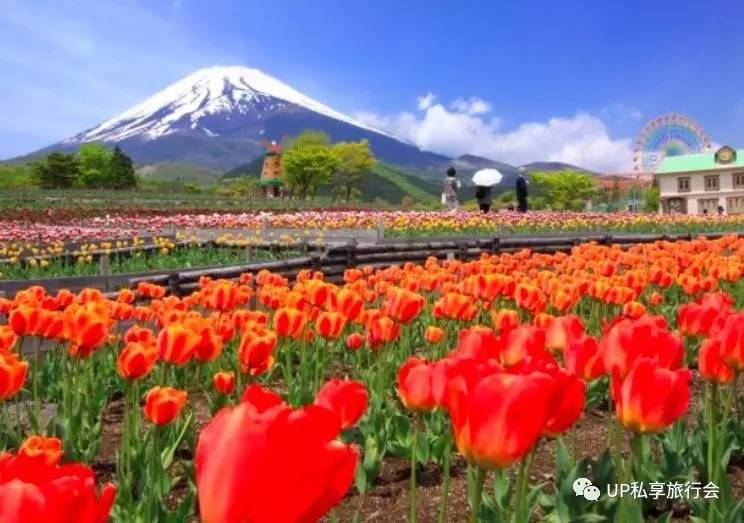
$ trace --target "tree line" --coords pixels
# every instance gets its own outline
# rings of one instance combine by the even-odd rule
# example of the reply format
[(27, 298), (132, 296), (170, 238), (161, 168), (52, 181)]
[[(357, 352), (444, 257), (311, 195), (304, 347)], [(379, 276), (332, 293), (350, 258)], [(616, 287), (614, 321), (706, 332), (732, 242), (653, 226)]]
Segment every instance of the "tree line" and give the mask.
[(322, 131), (308, 130), (285, 142), (282, 160), (283, 180), (291, 196), (300, 199), (313, 198), (321, 186), (332, 183), (334, 195), (348, 202), (353, 198), (361, 194), (359, 187), (363, 177), (376, 163), (367, 141), (331, 143), (328, 135)]
[(76, 153), (72, 154), (56, 151), (43, 158), (31, 162), (30, 169), (31, 178), (35, 185), (43, 189), (63, 189), (77, 187), (96, 189), (131, 189), (137, 187), (137, 180), (132, 160), (117, 145), (113, 150), (96, 143), (83, 144)]

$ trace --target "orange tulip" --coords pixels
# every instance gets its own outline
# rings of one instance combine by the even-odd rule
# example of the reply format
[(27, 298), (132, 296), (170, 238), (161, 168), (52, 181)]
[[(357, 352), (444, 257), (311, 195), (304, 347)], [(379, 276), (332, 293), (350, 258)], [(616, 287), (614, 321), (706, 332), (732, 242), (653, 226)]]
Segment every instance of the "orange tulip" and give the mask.
[(11, 329), (19, 336), (32, 335), (36, 333), (39, 323), (39, 316), (42, 309), (28, 305), (21, 305), (11, 310), (8, 320)]
[(444, 335), (444, 330), (441, 328), (436, 326), (430, 325), (425, 330), (424, 337), (427, 342), (433, 344), (439, 343), (443, 339)]
[(508, 333), (512, 329), (517, 327), (520, 323), (519, 315), (517, 311), (509, 309), (501, 309), (491, 313), (492, 323), (495, 330), (499, 332), (502, 336)]
[(277, 334), (284, 337), (292, 337), (296, 339), (300, 339), (304, 333), (304, 329), (308, 319), (307, 314), (299, 310), (291, 308), (281, 308), (276, 311), (273, 320), (275, 329)]
[(132, 380), (140, 378), (150, 373), (158, 358), (158, 349), (153, 345), (149, 345), (139, 342), (129, 342), (121, 352), (117, 360), (117, 368), (119, 375), (126, 379)]
[(404, 324), (409, 323), (419, 315), (425, 303), (424, 297), (417, 293), (398, 287), (390, 287), (387, 291), (385, 300), (382, 306), (382, 312), (399, 322)]
[(144, 413), (148, 420), (158, 425), (164, 425), (169, 423), (177, 417), (185, 404), (188, 396), (186, 391), (167, 387), (156, 386), (149, 390), (145, 398)]
[(90, 302), (85, 306), (72, 306), (65, 311), (65, 331), (71, 343), (69, 350), (70, 354), (74, 356), (87, 357), (103, 344), (109, 337), (109, 321), (97, 307), (95, 302)]
[(322, 312), (315, 321), (315, 329), (318, 335), (327, 340), (338, 338), (342, 333), (346, 323), (346, 318), (341, 313), (333, 312)]
[(638, 361), (621, 383), (613, 381), (613, 397), (616, 403), (616, 411), (619, 421), (629, 429), (642, 433), (660, 433), (682, 416), (686, 410), (689, 402), (690, 392), (689, 383), (691, 374), (687, 369), (673, 370), (661, 367), (651, 359), (644, 358)]
[(15, 344), (18, 337), (11, 327), (7, 325), (0, 325), (0, 352), (6, 352), (11, 350)]
[(362, 297), (357, 293), (348, 289), (340, 289), (335, 297), (335, 311), (340, 313), (345, 316), (347, 320), (352, 321), (356, 319), (360, 314), (363, 308), (364, 304)]
[(124, 333), (124, 341), (127, 343), (131, 343), (138, 342), (149, 345), (154, 345), (156, 341), (153, 331), (149, 329), (141, 327), (137, 325), (133, 325)]
[(28, 371), (28, 363), (20, 360), (16, 353), (6, 352), (0, 352), (0, 400), (5, 400), (13, 396), (21, 390), (26, 379)]
[(262, 374), (272, 367), (274, 362), (273, 352), (277, 344), (277, 338), (275, 333), (264, 328), (261, 332), (246, 331), (243, 336), (239, 348), (239, 357), (241, 364), (242, 371), (250, 374), (254, 376)]
[(46, 437), (38, 435), (34, 435), (27, 438), (18, 450), (18, 457), (22, 456), (24, 460), (31, 460), (38, 464), (47, 466), (59, 463), (63, 455), (62, 442), (58, 438), (52, 437)]
[(454, 292), (449, 292), (435, 302), (433, 312), (434, 318), (445, 318), (463, 321), (471, 321), (477, 313), (477, 309), (473, 302), (472, 298), (463, 294), (459, 294)]
[(400, 329), (400, 325), (394, 322), (390, 317), (382, 316), (373, 321), (369, 326), (367, 332), (367, 340), (370, 347), (374, 349), (378, 347), (382, 344), (389, 343), (397, 339)]
[(221, 393), (226, 395), (232, 393), (235, 387), (235, 373), (230, 371), (218, 371), (213, 376), (213, 385), (215, 389)]
[(199, 334), (179, 323), (174, 323), (163, 328), (160, 332), (157, 339), (157, 345), (160, 359), (176, 365), (183, 365), (192, 359), (197, 348), (201, 342), (201, 338)]
[(644, 305), (637, 301), (629, 301), (623, 305), (622, 314), (627, 317), (632, 319), (636, 319), (642, 316), (646, 313), (646, 309)]

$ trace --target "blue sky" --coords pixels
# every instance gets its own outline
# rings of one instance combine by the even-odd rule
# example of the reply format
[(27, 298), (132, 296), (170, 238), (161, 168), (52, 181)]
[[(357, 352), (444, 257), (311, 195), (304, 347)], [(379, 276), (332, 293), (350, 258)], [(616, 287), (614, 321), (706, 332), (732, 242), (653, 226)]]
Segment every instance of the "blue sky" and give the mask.
[(744, 146), (744, 86), (741, 59), (744, 54), (744, 1), (645, 1), (531, 0), (451, 1), (274, 0), (270, 2), (213, 0), (2, 0), (0, 11), (0, 158), (26, 153), (86, 129), (136, 103), (196, 69), (214, 64), (247, 65), (259, 68), (332, 107), (399, 134), (425, 148), (451, 154), (473, 152), (516, 163), (549, 159), (573, 161), (595, 168), (618, 171), (629, 168), (630, 141), (647, 119), (667, 111), (679, 111), (699, 121), (714, 142)]

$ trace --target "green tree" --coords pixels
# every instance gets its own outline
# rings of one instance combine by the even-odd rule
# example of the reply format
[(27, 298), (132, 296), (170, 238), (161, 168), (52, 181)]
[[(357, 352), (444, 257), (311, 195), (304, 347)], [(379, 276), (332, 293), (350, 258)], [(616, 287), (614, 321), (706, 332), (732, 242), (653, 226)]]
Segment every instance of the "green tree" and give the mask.
[(282, 156), (282, 165), (284, 181), (296, 198), (305, 199), (309, 196), (313, 198), (319, 187), (331, 181), (339, 165), (339, 160), (329, 144), (327, 134), (316, 131), (306, 131), (297, 137), (289, 141)]
[(658, 186), (654, 185), (646, 190), (644, 196), (644, 202), (643, 207), (646, 212), (657, 212), (659, 207), (660, 199), (660, 190)]
[(0, 164), (0, 189), (17, 189), (33, 187), (34, 183), (30, 167), (24, 164)]
[(128, 189), (135, 188), (137, 184), (137, 180), (131, 158), (122, 152), (118, 145), (113, 151), (110, 163), (111, 175), (111, 182), (110, 187), (113, 189)]
[(112, 167), (113, 161), (113, 155), (112, 151), (97, 143), (89, 143), (81, 146), (77, 152), (77, 156), (80, 167), (80, 178), (83, 185), (89, 188), (113, 188), (114, 184)]
[(33, 162), (31, 168), (33, 177), (37, 185), (43, 189), (62, 189), (72, 187), (78, 180), (80, 173), (80, 167), (75, 156), (71, 154), (55, 151), (50, 154), (44, 159)]
[(338, 159), (338, 167), (334, 182), (334, 193), (343, 198), (347, 202), (351, 200), (352, 195), (360, 192), (357, 187), (361, 181), (364, 174), (368, 172), (376, 164), (376, 160), (371, 151), (367, 140), (362, 140), (357, 142), (339, 142), (333, 146), (333, 151)]
[(596, 180), (591, 174), (577, 171), (562, 171), (558, 172), (535, 172), (530, 175), (531, 181), (535, 185), (536, 191), (542, 201), (543, 205), (558, 210), (582, 210), (586, 202), (597, 196), (598, 192)]

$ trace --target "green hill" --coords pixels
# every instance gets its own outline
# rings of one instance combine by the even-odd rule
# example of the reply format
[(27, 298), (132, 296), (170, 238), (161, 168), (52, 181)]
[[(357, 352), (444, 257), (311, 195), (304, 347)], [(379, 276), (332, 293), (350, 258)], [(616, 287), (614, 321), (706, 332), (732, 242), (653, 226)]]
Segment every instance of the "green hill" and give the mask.
[(148, 181), (171, 181), (194, 182), (205, 184), (214, 184), (218, 182), (222, 176), (222, 172), (198, 164), (171, 162), (159, 162), (161, 163), (147, 164), (138, 166), (136, 171), (139, 176)]

